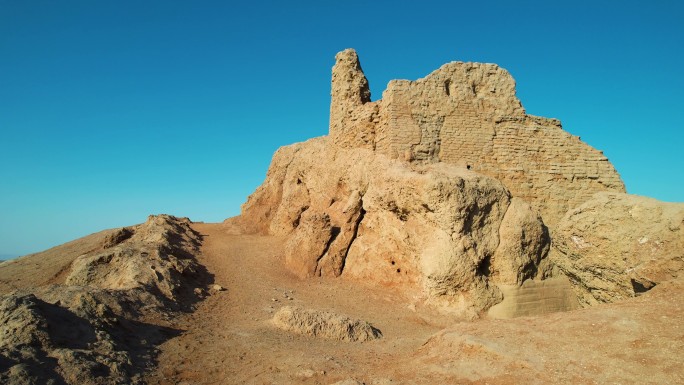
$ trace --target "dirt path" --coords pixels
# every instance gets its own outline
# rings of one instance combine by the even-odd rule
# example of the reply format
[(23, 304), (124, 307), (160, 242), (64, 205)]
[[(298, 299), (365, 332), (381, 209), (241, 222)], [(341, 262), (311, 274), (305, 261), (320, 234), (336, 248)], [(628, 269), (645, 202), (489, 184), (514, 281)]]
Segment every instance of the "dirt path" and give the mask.
[[(199, 260), (213, 276), (214, 281), (228, 290), (214, 292), (201, 302), (193, 314), (180, 314), (175, 320), (152, 312), (146, 321), (183, 332), (160, 345), (157, 369), (145, 377), (150, 385), (185, 384), (330, 384), (352, 378), (369, 385), (392, 384), (567, 384), (684, 384), (684, 279), (680, 278), (659, 285), (643, 295), (616, 303), (568, 312), (504, 320), (484, 320), (459, 322), (422, 305), (406, 288), (380, 286), (343, 278), (301, 280), (288, 273), (282, 262), (283, 238), (239, 234), (227, 224), (192, 224), (193, 228), (205, 236)], [(101, 232), (31, 256), (4, 263), (0, 269), (0, 294), (19, 289), (30, 290), (61, 283), (76, 256), (99, 249), (108, 232)], [(382, 339), (363, 343), (341, 342), (296, 335), (277, 329), (269, 322), (275, 312), (284, 305), (335, 312), (370, 322), (384, 334)]]
[[(212, 295), (202, 302), (195, 313), (183, 315), (173, 326), (186, 332), (161, 346), (158, 370), (146, 378), (151, 385), (184, 384), (329, 384), (352, 377), (368, 384), (422, 384), (455, 383), (461, 384), (574, 383), (588, 384), (603, 383), (684, 383), (684, 325), (684, 283), (667, 285), (639, 298), (589, 309), (509, 320), (485, 320), (459, 323), (424, 307), (399, 288), (377, 287), (342, 278), (300, 280), (286, 272), (280, 258), (284, 240), (276, 237), (238, 235), (225, 224), (194, 224), (194, 228), (204, 235), (201, 261), (226, 290)], [(332, 311), (368, 321), (383, 332), (383, 339), (362, 343), (337, 342), (296, 335), (276, 329), (269, 321), (276, 310), (285, 305)]]
[[(327, 384), (352, 377), (361, 378), (369, 370), (376, 370), (375, 377), (392, 377), (391, 362), (397, 354), (414, 351), (434, 333), (442, 328), (447, 320), (434, 313), (430, 325), (408, 306), (410, 299), (398, 289), (370, 287), (357, 282), (352, 283), (343, 279), (320, 279), (300, 280), (286, 272), (280, 257), (284, 240), (276, 237), (249, 235), (231, 235), (231, 229), (222, 224), (195, 224), (194, 228), (204, 236), (201, 261), (214, 276), (214, 281), (228, 290), (211, 295), (202, 303), (196, 312), (179, 320), (177, 327), (187, 331), (180, 337), (169, 341), (161, 347), (159, 372), (148, 378), (149, 384), (197, 384), (278, 383)], [(289, 334), (274, 328), (269, 321), (276, 310), (285, 305), (294, 305), (314, 309), (332, 311), (368, 321), (383, 332), (383, 339), (364, 343), (336, 342)]]

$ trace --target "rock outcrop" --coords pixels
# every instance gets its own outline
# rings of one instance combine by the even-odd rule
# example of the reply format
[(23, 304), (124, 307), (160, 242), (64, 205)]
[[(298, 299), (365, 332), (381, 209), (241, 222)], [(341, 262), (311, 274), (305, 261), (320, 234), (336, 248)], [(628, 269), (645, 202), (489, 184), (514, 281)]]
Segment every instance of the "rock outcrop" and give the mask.
[(502, 299), (496, 284), (519, 284), (539, 273), (537, 269), (549, 248), (548, 232), (538, 215), (524, 202), (512, 196), (499, 181), (457, 166), (441, 163), (419, 164), (390, 159), (369, 149), (340, 147), (333, 144), (331, 138), (323, 137), (281, 148), (275, 154), (265, 182), (245, 203), (241, 218), (246, 228), (259, 232), (289, 236), (284, 258), (289, 269), (302, 278), (314, 276), (340, 276), (371, 281), (381, 284), (416, 285), (430, 301), (447, 302), (453, 311), (471, 318)]
[(361, 68), (356, 51), (349, 49), (338, 53), (332, 73), (332, 97), (330, 123), (330, 138), (339, 146), (368, 148), (390, 157), (415, 162), (443, 162), (455, 164), (501, 180), (513, 195), (528, 202), (541, 213), (545, 223), (552, 226), (570, 209), (590, 198), (596, 192), (605, 191), (625, 192), (624, 185), (615, 169), (603, 154), (563, 130), (558, 120), (527, 115), (515, 92), (515, 82), (508, 72), (494, 64), (454, 62), (446, 64), (424, 78), (415, 81), (401, 80), (390, 81), (380, 100), (371, 102), (367, 80)]
[(590, 200), (568, 213), (558, 225), (554, 235), (551, 259), (560, 272), (569, 277), (575, 288), (581, 304), (585, 306), (633, 297), (649, 290), (659, 283), (678, 278), (684, 277), (684, 203), (666, 203), (650, 198), (618, 193), (598, 193)]
[[(418, 285), (429, 301), (447, 304), (461, 314), (471, 318), (503, 300), (500, 287), (514, 294), (526, 279), (548, 277), (552, 266), (546, 259), (551, 239), (545, 223), (554, 224), (568, 210), (601, 191), (624, 191), (624, 184), (604, 155), (562, 130), (559, 121), (527, 115), (515, 93), (515, 82), (507, 71), (493, 64), (452, 62), (418, 81), (391, 80), (380, 101), (371, 101), (370, 90), (356, 52), (347, 49), (337, 55), (332, 74), (330, 135), (279, 149), (275, 155), (265, 181), (246, 202), (240, 219), (247, 231), (289, 236), (284, 258), (289, 269), (299, 277), (336, 276), (372, 280), (380, 284)], [(535, 297), (534, 289), (545, 285), (528, 286), (519, 298)], [(565, 300), (546, 303), (545, 308), (564, 307)], [(560, 284), (548, 293), (557, 289), (565, 299), (565, 287)]]
[(30, 293), (18, 293), (0, 298), (0, 381), (4, 384), (72, 384), (94, 385), (121, 384), (142, 384), (140, 375), (153, 360), (155, 346), (172, 335), (165, 329), (132, 320), (110, 308), (107, 303), (120, 301), (115, 294), (94, 290), (60, 290), (53, 287), (48, 295), (56, 296), (61, 299), (54, 303), (47, 302)]
[(157, 346), (175, 332), (162, 326), (145, 323), (144, 318), (170, 318), (176, 311), (189, 310), (205, 291), (210, 279), (204, 268), (197, 263), (195, 256), (199, 254), (200, 236), (190, 228), (188, 219), (162, 215), (152, 216), (143, 224), (108, 232), (103, 236), (101, 246), (73, 260), (70, 267), (55, 277), (56, 284), (22, 289), (0, 298), (0, 379), (3, 384), (142, 384), (142, 375), (153, 363)]
[(332, 75), (331, 103), (330, 112), (330, 135), (335, 143), (345, 147), (359, 147), (371, 149), (375, 149), (375, 126), (377, 122), (378, 107), (376, 103), (371, 103), (371, 95), (369, 85), (361, 67), (357, 54), (352, 50), (347, 50), (336, 54), (336, 65)]
[[(178, 218), (167, 215), (149, 216), (148, 221), (140, 225), (120, 229), (107, 237), (103, 243), (103, 248), (101, 252), (87, 254), (76, 259), (72, 264), (70, 272), (66, 278), (65, 284), (73, 286), (85, 286), (113, 290), (136, 290), (142, 295), (151, 296), (162, 306), (160, 300), (173, 307), (180, 307), (193, 301), (188, 301), (194, 294), (192, 290), (200, 285), (198, 281), (188, 286), (188, 280), (199, 279), (201, 267), (193, 257), (199, 253), (200, 235), (190, 228), (190, 221), (186, 218)], [(145, 303), (151, 304), (149, 298)]]
[(272, 321), (275, 326), (283, 330), (303, 335), (340, 341), (355, 342), (363, 342), (377, 339), (382, 337), (381, 331), (374, 327), (368, 322), (329, 312), (286, 306), (280, 309), (274, 316)]

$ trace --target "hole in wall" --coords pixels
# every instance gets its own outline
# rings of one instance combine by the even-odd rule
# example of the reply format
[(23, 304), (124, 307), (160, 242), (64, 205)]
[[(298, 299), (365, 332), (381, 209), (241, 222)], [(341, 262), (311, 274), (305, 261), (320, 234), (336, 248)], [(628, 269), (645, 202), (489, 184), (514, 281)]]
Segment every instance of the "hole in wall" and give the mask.
[(642, 280), (642, 282), (636, 280), (632, 278), (631, 282), (635, 296), (638, 296), (650, 290), (651, 289), (657, 285), (655, 283), (648, 280)]
[(481, 260), (478, 265), (476, 269), (476, 274), (480, 276), (490, 276), (491, 273), (490, 268), (491, 264), (491, 260), (490, 256), (487, 256)]

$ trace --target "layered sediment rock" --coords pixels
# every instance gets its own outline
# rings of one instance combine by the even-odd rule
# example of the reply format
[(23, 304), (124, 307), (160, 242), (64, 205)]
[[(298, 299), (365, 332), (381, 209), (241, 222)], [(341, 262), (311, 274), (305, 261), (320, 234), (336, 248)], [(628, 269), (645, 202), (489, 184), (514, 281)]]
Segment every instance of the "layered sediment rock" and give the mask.
[(678, 278), (684, 277), (684, 203), (666, 203), (650, 198), (618, 193), (598, 193), (590, 200), (567, 214), (559, 224), (554, 234), (551, 260), (573, 283), (581, 303), (585, 306), (633, 297), (649, 290), (659, 283)]
[(91, 253), (80, 257), (75, 260), (65, 281), (66, 285), (91, 287), (114, 290), (136, 290), (145, 295), (151, 295), (158, 301), (163, 301), (172, 306), (182, 307), (193, 294), (193, 289), (199, 286), (198, 281), (188, 286), (188, 280), (199, 279), (201, 267), (193, 257), (199, 253), (200, 237), (190, 226), (190, 221), (186, 218), (178, 218), (167, 215), (149, 216), (145, 224), (119, 229), (104, 240), (102, 252)]

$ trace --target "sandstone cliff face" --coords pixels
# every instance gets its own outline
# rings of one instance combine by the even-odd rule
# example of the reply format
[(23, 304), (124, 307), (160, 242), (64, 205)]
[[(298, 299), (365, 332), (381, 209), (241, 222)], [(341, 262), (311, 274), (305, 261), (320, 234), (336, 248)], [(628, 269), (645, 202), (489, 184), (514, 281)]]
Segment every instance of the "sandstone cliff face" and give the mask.
[(538, 273), (537, 269), (549, 246), (548, 233), (540, 218), (525, 202), (511, 197), (507, 189), (498, 181), (466, 169), (446, 164), (413, 164), (391, 159), (367, 149), (337, 147), (330, 138), (322, 137), (282, 148), (275, 154), (266, 181), (244, 204), (241, 219), (250, 230), (279, 235), (289, 235), (284, 261), (290, 270), (301, 277), (336, 276), (368, 280), (382, 284), (408, 284), (421, 288), (428, 300), (449, 303), (452, 309), (470, 317), (502, 300), (497, 284), (519, 284)]
[(356, 53), (352, 50), (345, 50), (337, 55), (332, 78), (332, 95), (330, 125), (330, 136), (338, 146), (369, 148), (393, 158), (416, 162), (445, 162), (455, 164), (501, 180), (514, 196), (522, 198), (542, 213), (545, 223), (552, 226), (570, 209), (590, 198), (596, 191), (624, 191), (624, 185), (614, 168), (603, 154), (563, 130), (559, 121), (527, 115), (515, 94), (515, 82), (507, 71), (493, 64), (453, 62), (416, 81), (400, 80), (391, 81), (378, 102), (371, 102), (368, 82), (363, 73)]
[(618, 193), (598, 193), (590, 200), (567, 214), (559, 224), (554, 234), (551, 259), (561, 272), (570, 278), (581, 302), (584, 306), (634, 297), (663, 282), (683, 276), (684, 266), (684, 204), (661, 202), (650, 198)]

